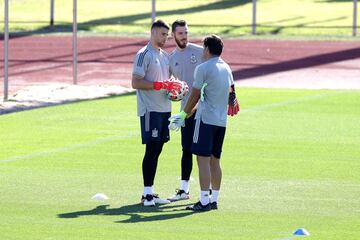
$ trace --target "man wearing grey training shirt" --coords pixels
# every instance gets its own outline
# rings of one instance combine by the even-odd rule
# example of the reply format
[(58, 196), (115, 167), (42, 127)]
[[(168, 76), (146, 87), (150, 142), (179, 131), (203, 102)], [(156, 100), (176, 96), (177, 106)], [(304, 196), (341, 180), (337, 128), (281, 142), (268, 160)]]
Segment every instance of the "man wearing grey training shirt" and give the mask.
[[(169, 54), (170, 64), (170, 71), (173, 76), (182, 81), (184, 81), (188, 84), (190, 93), (192, 88), (194, 80), (194, 71), (197, 66), (202, 63), (202, 59), (203, 47), (189, 42), (188, 41), (188, 26), (185, 20), (176, 20), (172, 25), (172, 36), (174, 39), (177, 47)], [(185, 120), (185, 125), (181, 129), (181, 142), (182, 146), (181, 169), (181, 179), (180, 188), (176, 190), (175, 194), (169, 198), (170, 201), (175, 201), (189, 199), (189, 182), (193, 164), (191, 149), (194, 130), (194, 120), (195, 114), (194, 114)], [(181, 110), (183, 110), (188, 99), (189, 95), (186, 95), (184, 99), (181, 102)]]
[[(217, 202), (222, 178), (222, 171), (220, 165), (220, 160), (225, 133), (227, 120), (228, 108), (237, 107), (230, 102), (229, 92), (233, 93), (234, 98), (237, 102), (235, 94), (232, 90), (233, 78), (230, 67), (220, 58), (223, 48), (223, 42), (217, 35), (212, 35), (205, 38), (203, 42), (204, 46), (204, 50), (203, 54), (205, 62), (199, 65), (195, 70), (193, 88), (185, 107), (180, 113), (171, 117), (169, 127), (172, 130), (178, 130), (184, 122), (185, 118), (192, 112), (194, 107), (198, 104), (195, 119), (196, 120), (191, 151), (197, 155), (197, 159), (199, 171), (199, 179), (201, 191), (200, 197), (200, 201), (193, 205), (185, 209), (196, 211), (207, 211), (218, 208)], [(212, 194), (210, 199), (209, 193), (210, 183), (212, 187)], [(232, 113), (237, 114), (238, 110), (238, 104), (237, 109)]]
[(169, 141), (168, 119), (171, 113), (171, 103), (166, 94), (165, 90), (169, 91), (178, 90), (182, 87), (180, 84), (169, 80), (169, 61), (167, 53), (162, 50), (168, 36), (169, 27), (165, 22), (158, 20), (153, 23), (151, 27), (151, 37), (149, 43), (137, 52), (134, 60), (132, 78), (132, 87), (137, 90), (137, 108), (140, 119), (142, 143), (146, 145), (145, 153), (142, 164), (142, 168), (144, 188), (141, 201), (144, 206), (155, 206), (155, 204), (165, 204), (171, 201), (159, 198), (154, 192), (154, 180), (156, 172), (159, 155), (161, 154), (164, 143)]

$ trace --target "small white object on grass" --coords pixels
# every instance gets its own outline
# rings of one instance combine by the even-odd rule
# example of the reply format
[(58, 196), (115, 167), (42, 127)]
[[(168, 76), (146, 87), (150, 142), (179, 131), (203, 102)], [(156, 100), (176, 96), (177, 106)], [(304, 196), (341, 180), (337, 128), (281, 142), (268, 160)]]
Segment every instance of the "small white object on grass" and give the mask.
[(108, 200), (109, 199), (108, 196), (104, 195), (106, 194), (100, 193), (98, 193), (94, 195), (91, 199), (96, 200)]

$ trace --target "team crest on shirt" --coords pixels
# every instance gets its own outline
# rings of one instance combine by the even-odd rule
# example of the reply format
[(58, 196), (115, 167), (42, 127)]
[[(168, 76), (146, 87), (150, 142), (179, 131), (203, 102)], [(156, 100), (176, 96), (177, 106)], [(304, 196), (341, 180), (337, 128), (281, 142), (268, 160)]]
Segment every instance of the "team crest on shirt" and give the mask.
[(190, 58), (190, 62), (193, 64), (196, 64), (197, 63), (197, 59), (195, 55), (193, 53)]
[(153, 138), (157, 138), (158, 136), (158, 131), (155, 127), (152, 131), (152, 136)]

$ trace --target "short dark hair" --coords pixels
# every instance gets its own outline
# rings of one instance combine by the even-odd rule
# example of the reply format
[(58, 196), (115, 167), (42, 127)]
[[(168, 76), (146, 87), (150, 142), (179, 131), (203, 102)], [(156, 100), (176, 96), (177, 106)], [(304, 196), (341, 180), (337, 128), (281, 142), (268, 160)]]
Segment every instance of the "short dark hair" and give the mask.
[(178, 26), (185, 27), (187, 25), (186, 21), (181, 19), (177, 19), (179, 20), (174, 21), (172, 25), (172, 32), (175, 32), (177, 26), (178, 28)]
[(170, 29), (169, 25), (162, 20), (158, 20), (154, 22), (151, 27), (151, 30), (155, 28), (165, 28), (169, 30)]
[(220, 56), (222, 52), (223, 48), (223, 42), (220, 37), (214, 34), (211, 35), (206, 37), (205, 37), (203, 41), (204, 45), (204, 47), (207, 47), (212, 55)]

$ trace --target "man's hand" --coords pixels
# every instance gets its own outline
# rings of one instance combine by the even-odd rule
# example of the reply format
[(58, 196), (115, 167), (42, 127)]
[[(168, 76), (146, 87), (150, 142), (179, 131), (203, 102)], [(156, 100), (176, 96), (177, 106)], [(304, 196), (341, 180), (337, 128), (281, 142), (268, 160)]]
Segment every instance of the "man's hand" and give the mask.
[(185, 119), (187, 117), (187, 113), (186, 113), (183, 111), (180, 112), (180, 113), (173, 116), (172, 116), (168, 119), (170, 123), (169, 122), (168, 128), (173, 131), (178, 131), (183, 125), (184, 127)]
[(168, 91), (180, 91), (182, 86), (179, 80), (177, 80), (172, 77), (172, 78), (165, 80), (161, 82), (153, 82), (153, 89), (155, 90), (159, 90), (164, 89)]
[(233, 116), (237, 114), (239, 112), (240, 108), (236, 97), (235, 90), (234, 86), (233, 85), (231, 86), (232, 90), (229, 94), (228, 105), (228, 115)]

